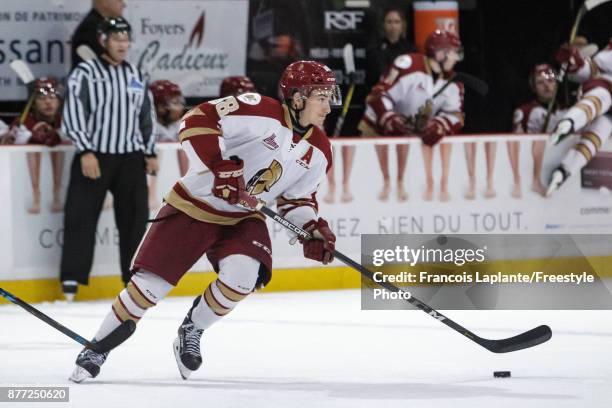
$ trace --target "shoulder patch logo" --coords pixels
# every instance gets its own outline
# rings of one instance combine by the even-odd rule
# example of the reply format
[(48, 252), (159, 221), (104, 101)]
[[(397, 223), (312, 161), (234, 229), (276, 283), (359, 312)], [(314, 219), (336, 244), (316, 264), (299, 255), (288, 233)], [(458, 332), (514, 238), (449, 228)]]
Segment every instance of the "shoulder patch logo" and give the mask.
[(261, 95), (257, 93), (245, 93), (238, 96), (237, 99), (242, 102), (249, 105), (256, 105), (260, 103), (261, 101)]
[(394, 63), (398, 68), (403, 69), (408, 69), (412, 64), (412, 58), (408, 55), (400, 55), (395, 59)]
[(273, 160), (269, 167), (258, 171), (247, 183), (246, 190), (252, 195), (257, 195), (265, 192), (269, 192), (271, 188), (281, 177), (283, 170), (282, 165), (277, 160)]
[(263, 139), (262, 143), (269, 149), (271, 150), (275, 150), (279, 148), (279, 146), (275, 139), (276, 135), (273, 132), (271, 135)]
[(130, 75), (130, 80), (128, 86), (128, 90), (137, 91), (141, 91), (145, 88), (144, 87), (143, 83), (138, 80), (137, 78), (132, 75)]

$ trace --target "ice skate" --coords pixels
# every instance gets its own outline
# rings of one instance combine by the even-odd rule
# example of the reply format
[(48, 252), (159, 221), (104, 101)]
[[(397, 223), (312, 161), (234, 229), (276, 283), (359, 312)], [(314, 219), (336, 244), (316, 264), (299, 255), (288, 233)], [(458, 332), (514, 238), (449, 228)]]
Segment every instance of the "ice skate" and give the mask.
[(178, 335), (173, 344), (174, 353), (179, 371), (183, 379), (188, 379), (190, 375), (200, 367), (202, 363), (202, 357), (200, 349), (200, 341), (203, 331), (195, 326), (191, 319), (192, 312), (199, 302), (201, 298), (199, 295), (178, 330)]
[(567, 172), (563, 167), (559, 167), (553, 171), (545, 196), (549, 197), (556, 191), (557, 191), (569, 176)]
[(94, 378), (99, 374), (101, 365), (105, 362), (109, 352), (103, 353), (97, 353), (90, 349), (84, 348), (79, 354), (76, 360), (76, 367), (75, 369), (69, 378), (69, 380), (76, 383), (80, 383), (89, 378)]
[(78, 284), (76, 281), (72, 280), (67, 280), (62, 282), (62, 290), (64, 297), (68, 302), (72, 302), (74, 299), (78, 290)]

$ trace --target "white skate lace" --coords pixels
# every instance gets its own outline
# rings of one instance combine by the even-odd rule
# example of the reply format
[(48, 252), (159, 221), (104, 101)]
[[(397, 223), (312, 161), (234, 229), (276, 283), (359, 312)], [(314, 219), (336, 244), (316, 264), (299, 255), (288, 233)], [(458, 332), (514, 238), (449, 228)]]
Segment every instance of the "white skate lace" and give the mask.
[(99, 354), (94, 352), (95, 351), (87, 350), (86, 353), (86, 359), (98, 366), (100, 366), (104, 363), (108, 353)]
[(200, 355), (200, 340), (203, 332), (204, 331), (200, 329), (196, 329), (193, 324), (189, 324), (184, 326), (185, 332), (185, 352), (194, 355)]

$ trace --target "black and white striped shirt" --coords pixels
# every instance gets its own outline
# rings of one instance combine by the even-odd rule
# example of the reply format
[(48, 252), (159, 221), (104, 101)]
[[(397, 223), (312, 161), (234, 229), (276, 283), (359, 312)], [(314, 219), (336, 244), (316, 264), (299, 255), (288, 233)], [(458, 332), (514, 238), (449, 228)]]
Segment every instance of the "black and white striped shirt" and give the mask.
[(146, 155), (154, 154), (154, 138), (153, 133), (156, 120), (152, 97), (140, 71), (133, 65), (125, 61), (115, 66), (102, 59), (95, 59), (79, 63), (71, 73), (67, 82), (67, 94), (63, 110), (62, 130), (74, 143), (79, 152), (88, 151), (117, 154), (141, 151)]

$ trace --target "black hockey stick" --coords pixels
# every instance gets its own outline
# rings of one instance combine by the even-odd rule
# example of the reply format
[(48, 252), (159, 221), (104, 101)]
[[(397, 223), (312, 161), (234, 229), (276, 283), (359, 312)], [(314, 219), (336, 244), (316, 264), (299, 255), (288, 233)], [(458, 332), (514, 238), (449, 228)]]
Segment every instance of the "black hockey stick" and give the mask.
[(345, 100), (340, 114), (336, 121), (333, 133), (333, 137), (336, 137), (340, 135), (353, 95), (355, 87), (355, 68), (353, 47), (350, 42), (343, 47), (343, 58), (345, 69), (345, 73), (349, 80), (349, 86)]
[(111, 350), (129, 338), (135, 332), (136, 324), (131, 319), (124, 322), (107, 336), (99, 342), (91, 342), (61, 324), (21, 299), (1, 288), (0, 289), (0, 295), (9, 301), (21, 307), (44, 322), (86, 347), (98, 353), (103, 353)]
[(488, 94), (489, 89), (488, 84), (484, 81), (472, 75), (462, 72), (455, 71), (452, 75), (447, 81), (440, 89), (436, 91), (432, 97), (433, 100), (442, 93), (451, 83), (455, 82), (459, 82), (463, 83), (466, 87), (473, 90), (480, 95), (484, 97)]
[[(546, 325), (542, 325), (518, 335), (508, 338), (495, 340), (487, 339), (480, 337), (475, 334), (416, 298), (412, 295), (407, 301), (414, 306), (488, 350), (495, 353), (506, 353), (528, 348), (541, 344), (547, 341), (551, 338), (552, 334), (550, 327)], [(304, 239), (312, 239), (311, 234), (282, 217), (274, 211), (269, 208), (262, 202), (244, 192), (241, 196), (242, 205), (248, 208), (255, 209), (267, 216)], [(334, 256), (373, 282), (393, 292), (400, 292), (399, 288), (392, 284), (387, 282), (378, 282), (374, 280), (373, 273), (355, 261), (335, 249), (333, 252)]]
[(489, 87), (487, 83), (479, 78), (470, 74), (464, 72), (456, 71), (455, 74), (454, 80), (461, 82), (468, 88), (473, 90), (477, 93), (482, 96), (486, 96), (489, 91)]

